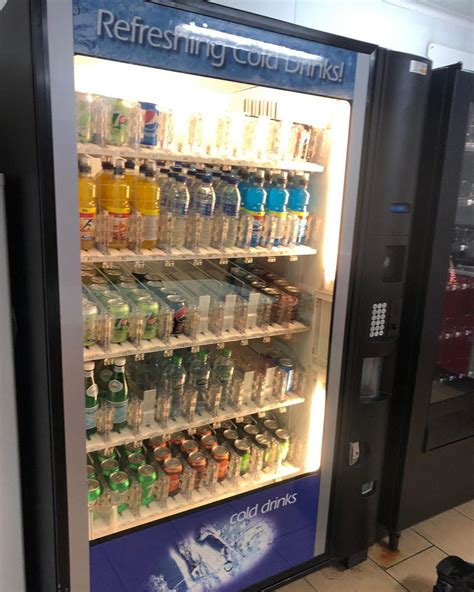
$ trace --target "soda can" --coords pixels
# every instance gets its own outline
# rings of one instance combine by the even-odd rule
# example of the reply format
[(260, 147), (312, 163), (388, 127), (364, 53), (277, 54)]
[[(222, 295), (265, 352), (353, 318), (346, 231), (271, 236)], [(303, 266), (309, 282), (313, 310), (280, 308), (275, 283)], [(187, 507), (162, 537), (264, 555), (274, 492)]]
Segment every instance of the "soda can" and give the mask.
[(89, 347), (95, 344), (97, 340), (98, 333), (99, 311), (98, 306), (87, 300), (82, 303), (83, 329), (83, 347)]
[(97, 450), (96, 457), (97, 460), (100, 464), (103, 460), (110, 459), (116, 459), (117, 453), (116, 455), (116, 451), (114, 447), (108, 447), (110, 448), (105, 448), (98, 451)]
[(122, 275), (122, 271), (118, 269), (109, 269), (103, 272), (106, 273), (107, 277), (111, 282), (115, 284), (119, 283), (120, 279)]
[(87, 143), (92, 141), (92, 96), (87, 93), (76, 92), (76, 118), (77, 140), (79, 142), (83, 142)]
[(201, 426), (196, 429), (196, 437), (201, 440), (205, 437), (213, 434), (212, 428), (208, 425), (204, 425), (206, 426)]
[(280, 458), (281, 462), (285, 462), (288, 456), (290, 444), (290, 435), (288, 431), (284, 429), (277, 429), (274, 434), (274, 436), (279, 444), (280, 450)]
[(141, 282), (144, 282), (146, 277), (148, 274), (146, 270), (145, 269), (135, 268), (137, 269), (133, 269), (132, 274), (135, 278)]
[(250, 285), (255, 290), (260, 291), (268, 287), (266, 283), (264, 281), (260, 280), (253, 280)]
[(143, 277), (145, 283), (152, 282), (159, 282), (162, 287), (163, 283), (160, 275), (156, 274), (145, 273)]
[(185, 301), (181, 296), (172, 294), (166, 297), (167, 303), (174, 312), (174, 316), (173, 329), (172, 333), (176, 335), (184, 333), (184, 324), (186, 319), (187, 305)]
[(297, 287), (293, 286), (287, 286), (283, 288), (285, 293), (289, 296), (288, 303), (289, 311), (289, 320), (292, 321), (296, 320), (298, 307), (301, 299), (301, 291)]
[(213, 458), (218, 464), (218, 474), (217, 478), (219, 482), (223, 481), (227, 475), (228, 471), (230, 454), (227, 448), (221, 445), (218, 445), (213, 448), (211, 453)]
[(119, 463), (114, 459), (105, 459), (107, 460), (102, 461), (100, 465), (100, 469), (103, 475), (107, 478), (109, 478), (112, 474), (117, 472), (120, 470), (119, 465)]
[(290, 285), (288, 281), (286, 279), (282, 278), (279, 278), (273, 281), (273, 286), (276, 288), (285, 288)]
[(196, 470), (195, 487), (197, 489), (200, 487), (201, 481), (203, 477), (206, 470), (207, 463), (207, 459), (205, 455), (201, 452), (192, 452), (188, 457), (188, 461), (191, 467)]
[(151, 438), (146, 442), (148, 448), (153, 452), (159, 448), (165, 447), (167, 446), (167, 442), (163, 438), (163, 436), (155, 436)]
[(286, 374), (284, 382), (285, 390), (287, 393), (291, 391), (293, 384), (294, 374), (294, 370), (295, 366), (293, 361), (288, 358), (281, 358), (278, 362), (279, 368)]
[(248, 424), (244, 426), (243, 430), (246, 436), (248, 436), (252, 438), (255, 438), (260, 432), (260, 430), (256, 425), (252, 424)]
[(144, 111), (144, 117), (143, 134), (140, 143), (146, 146), (156, 146), (157, 144), (159, 113), (156, 104), (145, 102), (140, 102), (141, 109)]
[(250, 456), (251, 446), (246, 440), (242, 439), (236, 439), (233, 444), (235, 452), (239, 455), (241, 459), (240, 470), (240, 475), (244, 475), (248, 472), (250, 461)]
[(267, 466), (269, 458), (271, 447), (272, 440), (271, 436), (263, 434), (258, 434), (255, 438), (255, 443), (257, 447), (263, 450), (263, 469)]
[(170, 458), (164, 462), (163, 467), (164, 472), (169, 476), (169, 487), (168, 492), (170, 496), (175, 496), (179, 492), (180, 486), (180, 476), (183, 471), (183, 466), (181, 462), (178, 458)]
[(212, 451), (214, 447), (216, 447), (218, 444), (217, 438), (214, 435), (210, 434), (205, 436), (201, 439), (201, 444), (202, 448), (208, 451)]
[(266, 272), (263, 278), (266, 281), (272, 283), (276, 280), (278, 280), (280, 276), (272, 272)]
[(95, 290), (95, 286), (109, 286), (108, 282), (105, 278), (98, 276), (91, 278), (90, 285), (91, 283), (91, 289)]
[(266, 356), (271, 363), (275, 365), (279, 365), (278, 364), (279, 359), (283, 357), (282, 354), (281, 350), (280, 350), (276, 348), (271, 348), (273, 349), (269, 349), (266, 353)]
[(195, 440), (189, 439), (182, 442), (180, 447), (182, 452), (186, 455), (189, 455), (193, 453), (198, 451), (198, 445)]
[(139, 467), (145, 464), (146, 460), (144, 454), (140, 453), (133, 453), (128, 456), (128, 463), (127, 467), (132, 471), (136, 471)]
[(110, 98), (105, 100), (109, 111), (109, 122), (106, 139), (109, 144), (120, 146), (124, 145), (128, 139), (128, 109), (124, 100), (116, 98)]
[(142, 453), (144, 452), (142, 443), (140, 441), (136, 441), (134, 442), (130, 442), (124, 445), (124, 450), (125, 454), (127, 457), (132, 454), (137, 453)]
[(95, 277), (95, 273), (93, 271), (89, 270), (81, 270), (81, 279), (82, 283), (86, 285), (91, 283), (93, 277), (94, 278)]
[(175, 432), (170, 435), (170, 443), (180, 448), (181, 445), (186, 439), (184, 432)]
[(172, 458), (172, 454), (169, 448), (165, 446), (161, 446), (163, 447), (156, 448), (153, 450), (153, 454), (155, 461), (162, 464), (166, 462), (168, 460)]
[[(129, 490), (131, 483), (128, 474), (124, 471), (119, 471), (110, 475), (109, 480), (108, 480), (110, 489), (115, 493), (121, 498), (124, 499), (128, 490)], [(122, 501), (122, 503), (119, 503), (117, 509), (118, 513), (122, 513), (126, 510), (128, 506), (128, 502)]]
[(118, 288), (128, 294), (130, 292), (137, 289), (137, 286), (135, 282), (131, 280), (126, 280), (128, 281), (122, 281), (116, 285)]
[(223, 437), (223, 441), (229, 444), (231, 444), (235, 442), (235, 441), (239, 439), (239, 435), (237, 431), (233, 429), (228, 429), (223, 432), (222, 437)]
[(112, 298), (107, 301), (107, 307), (113, 319), (113, 333), (111, 341), (113, 343), (121, 343), (128, 340), (130, 307), (125, 301), (120, 298)]
[(95, 479), (88, 479), (88, 504), (93, 505), (99, 498), (101, 494), (101, 487), (99, 481)]
[(280, 299), (280, 291), (274, 288), (268, 287), (262, 289), (262, 293), (268, 298), (271, 304), (270, 323), (276, 323), (281, 315), (279, 311)]
[(263, 428), (267, 431), (272, 435), (274, 434), (277, 429), (279, 429), (278, 423), (274, 420), (270, 419), (266, 419), (263, 423)]
[(155, 500), (154, 485), (157, 479), (157, 474), (155, 469), (152, 465), (148, 464), (142, 464), (137, 470), (136, 475), (137, 481), (140, 485), (141, 489), (141, 504), (147, 506)]
[(142, 338), (146, 340), (155, 338), (157, 334), (157, 330), (159, 309), (159, 303), (148, 296), (143, 296), (136, 300), (138, 308), (143, 315), (145, 319)]

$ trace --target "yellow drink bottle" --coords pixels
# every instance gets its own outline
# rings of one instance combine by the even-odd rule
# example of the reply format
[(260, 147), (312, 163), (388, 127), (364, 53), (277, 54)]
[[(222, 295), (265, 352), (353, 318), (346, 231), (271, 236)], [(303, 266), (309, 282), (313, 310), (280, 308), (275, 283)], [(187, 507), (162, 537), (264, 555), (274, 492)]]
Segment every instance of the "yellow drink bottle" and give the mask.
[(132, 159), (128, 159), (125, 161), (124, 182), (129, 186), (130, 192), (130, 201), (133, 209), (135, 201), (135, 196), (138, 179), (137, 171), (135, 161)]
[(148, 163), (144, 176), (140, 175), (137, 182), (134, 207), (136, 211), (142, 215), (142, 237), (141, 248), (150, 249), (156, 247), (158, 238), (158, 229), (160, 206), (160, 189), (155, 180), (155, 176), (154, 163)]
[(101, 206), (109, 213), (110, 221), (110, 226), (109, 247), (119, 249), (127, 247), (129, 240), (130, 220), (131, 214), (130, 189), (124, 178), (124, 163), (123, 159), (117, 159), (114, 171), (112, 178), (103, 182), (101, 186)]
[(101, 171), (97, 174), (95, 178), (96, 184), (96, 190), (97, 200), (98, 206), (100, 211), (107, 210), (107, 208), (103, 202), (103, 185), (111, 182), (113, 178), (114, 174), (114, 165), (111, 157), (105, 157), (102, 161), (102, 167)]
[(80, 237), (80, 248), (84, 250), (88, 250), (94, 247), (96, 235), (97, 208), (96, 191), (96, 184), (91, 175), (91, 170), (90, 159), (84, 156), (80, 158), (79, 163), (78, 191), (79, 199), (79, 215)]

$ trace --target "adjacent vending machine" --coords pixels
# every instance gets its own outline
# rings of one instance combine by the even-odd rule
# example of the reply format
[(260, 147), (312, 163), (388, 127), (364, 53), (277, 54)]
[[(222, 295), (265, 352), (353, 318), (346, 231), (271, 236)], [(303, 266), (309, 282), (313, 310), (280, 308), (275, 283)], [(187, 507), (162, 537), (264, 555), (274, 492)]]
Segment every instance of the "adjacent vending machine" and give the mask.
[[(412, 242), (402, 326), (402, 340), (397, 363), (399, 369), (393, 397), (382, 496), (379, 515), (381, 523), (391, 533), (392, 546), (396, 547), (401, 530), (471, 499), (474, 494), (474, 475), (471, 468), (474, 451), (474, 361), (472, 343), (473, 338), (474, 292), (473, 276), (474, 220), (474, 74), (456, 64), (433, 71), (423, 144), (417, 203), (414, 215), (414, 238)], [(423, 493), (432, 487), (435, 491), (428, 497)]]
[(29, 585), (36, 590), (181, 592), (259, 590), (337, 556), (350, 564), (362, 560), (374, 538), (389, 404), (393, 382), (410, 227), (430, 71), (427, 60), (201, 2), (84, 0), (27, 2), (8, 2), (0, 13), (1, 75), (8, 92), (0, 96), (1, 164), (5, 177), (19, 423), (26, 566)]

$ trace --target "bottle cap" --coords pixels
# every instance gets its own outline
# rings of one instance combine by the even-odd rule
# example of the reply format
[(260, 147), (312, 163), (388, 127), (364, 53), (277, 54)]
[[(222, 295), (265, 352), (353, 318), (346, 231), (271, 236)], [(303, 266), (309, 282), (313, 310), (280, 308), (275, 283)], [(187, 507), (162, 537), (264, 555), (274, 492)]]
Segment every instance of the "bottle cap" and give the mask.
[(166, 164), (166, 162), (162, 160), (156, 160), (156, 166), (159, 167), (164, 167)]
[(238, 184), (238, 179), (234, 177), (229, 177), (227, 181), (229, 185), (233, 185), (234, 186)]
[(206, 184), (211, 184), (212, 182), (212, 175), (206, 174), (202, 176), (202, 182)]
[(180, 166), (176, 166), (176, 165), (171, 167), (171, 171), (175, 173), (181, 173), (182, 171), (182, 167)]
[(95, 366), (95, 362), (93, 361), (87, 361), (89, 362), (84, 362), (84, 371), (85, 371), (89, 372), (94, 370)]
[(171, 363), (178, 366), (181, 366), (182, 362), (182, 356), (178, 354), (174, 354), (171, 359)]
[(133, 159), (127, 159), (125, 162), (125, 168), (129, 170), (135, 170), (136, 167), (135, 162)]
[(117, 366), (125, 366), (126, 364), (126, 358), (122, 357), (118, 358), (115, 358), (114, 361), (114, 365)]
[(179, 182), (186, 182), (186, 176), (184, 175), (177, 175), (176, 177), (176, 181)]
[(113, 162), (110, 160), (103, 160), (101, 164), (102, 164), (102, 169), (105, 170), (113, 170), (114, 168)]

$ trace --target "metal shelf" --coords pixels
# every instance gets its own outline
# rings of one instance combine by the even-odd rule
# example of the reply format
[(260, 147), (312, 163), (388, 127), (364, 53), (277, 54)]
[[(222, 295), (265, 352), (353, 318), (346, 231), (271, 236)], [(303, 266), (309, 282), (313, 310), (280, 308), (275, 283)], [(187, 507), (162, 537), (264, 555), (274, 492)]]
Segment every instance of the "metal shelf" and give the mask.
[(300, 468), (285, 464), (275, 473), (262, 471), (255, 480), (249, 475), (238, 477), (237, 484), (225, 481), (218, 483), (214, 492), (204, 488), (194, 492), (191, 500), (180, 494), (174, 497), (169, 497), (165, 508), (153, 504), (141, 508), (140, 515), (134, 515), (128, 508), (121, 515), (117, 515), (113, 522), (108, 523), (99, 517), (95, 519), (91, 540), (99, 539), (113, 534), (158, 520), (211, 503), (235, 496), (239, 494), (257, 489), (266, 485), (284, 480), (303, 472)]
[(190, 154), (183, 153), (166, 150), (155, 150), (143, 147), (133, 148), (122, 146), (103, 146), (87, 143), (77, 143), (77, 150), (78, 154), (85, 154), (96, 157), (107, 156), (128, 158), (147, 159), (165, 160), (192, 163), (204, 163), (217, 166), (227, 165), (236, 166), (290, 170), (294, 170), (306, 172), (315, 172), (319, 173), (324, 171), (324, 167), (318, 164), (305, 161), (286, 161), (256, 160), (240, 159), (229, 157), (213, 157), (208, 155)]
[(249, 329), (242, 333), (234, 329), (228, 331), (224, 331), (220, 337), (210, 332), (200, 333), (195, 340), (185, 335), (171, 336), (169, 343), (165, 343), (157, 338), (149, 340), (143, 341), (138, 346), (130, 342), (125, 342), (121, 344), (112, 344), (108, 350), (104, 350), (100, 345), (95, 345), (84, 349), (84, 361), (98, 360), (154, 352), (178, 349), (197, 346), (201, 346), (252, 339), (295, 334), (310, 331), (309, 327), (298, 321), (290, 322), (286, 327), (275, 324), (264, 330), (258, 327), (253, 329)]
[(246, 250), (237, 247), (231, 248), (227, 248), (223, 251), (211, 248), (203, 249), (198, 252), (194, 252), (187, 249), (172, 249), (169, 254), (157, 248), (149, 250), (143, 249), (140, 254), (128, 249), (110, 249), (108, 254), (103, 253), (97, 249), (81, 250), (81, 262), (109, 262), (132, 261), (159, 261), (182, 260), (225, 259), (243, 258), (274, 257), (280, 257), (284, 256), (295, 257), (313, 255), (317, 254), (318, 250), (304, 245), (299, 245), (291, 248), (287, 247), (276, 247), (269, 249), (262, 247), (257, 247)]
[(92, 452), (105, 448), (119, 446), (133, 441), (142, 440), (153, 437), (196, 428), (205, 425), (218, 423), (238, 417), (284, 408), (303, 403), (305, 399), (301, 397), (291, 395), (281, 401), (268, 397), (267, 396), (263, 405), (259, 406), (252, 401), (246, 402), (238, 412), (232, 408), (225, 409), (217, 416), (212, 415), (206, 411), (200, 415), (196, 415), (195, 419), (190, 422), (183, 418), (175, 421), (169, 420), (168, 425), (164, 428), (155, 422), (151, 425), (143, 426), (139, 433), (135, 433), (127, 427), (119, 433), (112, 432), (106, 441), (100, 434), (94, 434), (86, 441), (87, 452)]

